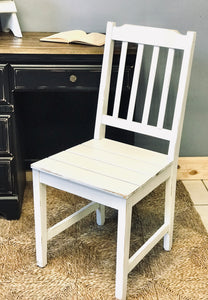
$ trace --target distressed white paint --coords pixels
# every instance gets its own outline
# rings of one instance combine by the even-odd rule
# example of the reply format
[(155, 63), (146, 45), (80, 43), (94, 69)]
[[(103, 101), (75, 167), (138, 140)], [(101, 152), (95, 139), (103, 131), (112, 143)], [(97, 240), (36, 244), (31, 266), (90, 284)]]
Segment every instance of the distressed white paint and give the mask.
[[(94, 139), (32, 164), (33, 172), (36, 237), (37, 262), (39, 266), (45, 266), (47, 262), (47, 240), (53, 237), (93, 211), (97, 211), (97, 223), (103, 225), (105, 219), (104, 206), (109, 206), (118, 210), (117, 252), (116, 267), (116, 298), (126, 300), (128, 274), (154, 246), (157, 242), (164, 237), (164, 250), (170, 250), (172, 245), (177, 160), (189, 80), (194, 46), (195, 32), (182, 35), (175, 31), (126, 25), (117, 28), (114, 23), (108, 23), (105, 50), (104, 54)], [(115, 103), (116, 107), (113, 116), (107, 116), (107, 110), (113, 50), (114, 43), (112, 38), (125, 41), (120, 67), (124, 66), (127, 41), (139, 43), (147, 43), (155, 46), (152, 60), (149, 83), (150, 91), (147, 93), (143, 123), (138, 124), (132, 120), (135, 103), (135, 91), (131, 92), (130, 108), (126, 120), (118, 118), (123, 70), (121, 70), (117, 84), (118, 90)], [(172, 69), (173, 52), (171, 49), (168, 58), (163, 93), (159, 115), (159, 119), (156, 128), (147, 124), (153, 85), (155, 77), (159, 51), (159, 46), (184, 49), (184, 53), (174, 120), (173, 129), (169, 130), (162, 128), (167, 101), (166, 96), (168, 92), (170, 73)], [(149, 239), (144, 245), (129, 258), (129, 251), (132, 207), (163, 182), (166, 182), (164, 223)], [(46, 228), (46, 205), (45, 184), (89, 199), (94, 202), (50, 228)], [(106, 124), (170, 140), (169, 151), (167, 155), (110, 140), (105, 138), (105, 128)], [(134, 77), (133, 89), (136, 89), (139, 78), (139, 70)], [(137, 67), (141, 63), (142, 53), (140, 53), (137, 60)]]

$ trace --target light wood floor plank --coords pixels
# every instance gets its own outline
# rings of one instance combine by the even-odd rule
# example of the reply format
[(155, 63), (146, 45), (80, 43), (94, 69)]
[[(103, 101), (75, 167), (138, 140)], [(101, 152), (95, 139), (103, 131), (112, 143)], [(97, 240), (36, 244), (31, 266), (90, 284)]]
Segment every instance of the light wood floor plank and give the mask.
[(204, 179), (207, 180), (208, 178), (208, 157), (179, 157), (178, 164), (178, 179), (183, 180), (200, 180)]
[(208, 178), (207, 180), (203, 180), (204, 183), (208, 191)]
[(202, 206), (199, 205), (195, 206), (196, 209), (199, 214), (204, 225), (207, 231), (208, 231), (208, 205), (206, 206)]
[(192, 200), (195, 205), (208, 205), (208, 194), (207, 190), (204, 185), (202, 181), (200, 180), (187, 180), (189, 181), (184, 180), (183, 183), (189, 193)]

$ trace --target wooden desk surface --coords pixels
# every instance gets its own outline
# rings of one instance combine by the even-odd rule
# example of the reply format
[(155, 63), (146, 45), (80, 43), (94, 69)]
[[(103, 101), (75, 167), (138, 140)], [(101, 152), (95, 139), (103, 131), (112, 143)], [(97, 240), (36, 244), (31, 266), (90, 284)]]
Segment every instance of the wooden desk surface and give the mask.
[(65, 54), (65, 55), (69, 54), (76, 55), (103, 55), (103, 47), (89, 46), (90, 45), (72, 44), (54, 43), (48, 42), (40, 42), (40, 38), (53, 34), (54, 33), (40, 32), (27, 32), (23, 33), (23, 37), (21, 38), (14, 37), (12, 33), (8, 33), (0, 32), (0, 54)]

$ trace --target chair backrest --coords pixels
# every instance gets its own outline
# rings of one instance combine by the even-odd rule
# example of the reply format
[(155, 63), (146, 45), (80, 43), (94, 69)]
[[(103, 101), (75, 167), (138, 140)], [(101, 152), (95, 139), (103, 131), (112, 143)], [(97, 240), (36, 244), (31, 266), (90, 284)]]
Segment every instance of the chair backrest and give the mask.
[[(195, 42), (196, 32), (189, 32), (185, 35), (173, 30), (131, 25), (126, 24), (118, 28), (114, 22), (108, 22), (106, 32), (106, 38), (101, 76), (97, 113), (94, 138), (99, 139), (105, 137), (105, 133), (106, 125), (123, 129), (165, 140), (169, 142), (168, 153), (171, 161), (178, 155), (181, 135), (190, 75)], [(122, 88), (125, 70), (128, 47), (130, 43), (136, 44), (137, 50), (131, 85), (131, 90), (129, 94), (127, 114), (125, 118), (120, 117), (119, 113), (121, 102)], [(111, 114), (108, 113), (108, 105), (112, 66), (114, 50), (114, 41), (121, 41), (121, 47), (120, 57), (113, 109)], [(161, 86), (160, 95), (158, 100), (157, 119), (155, 124), (149, 124), (151, 107), (155, 97), (155, 86), (160, 80)], [(146, 86), (145, 88), (142, 80), (141, 70), (144, 63), (144, 57), (145, 47), (152, 47)], [(165, 116), (168, 115), (168, 108), (167, 104), (173, 105), (174, 101), (174, 108), (170, 128), (165, 128)], [(139, 121), (136, 117), (138, 104), (136, 104), (140, 99), (140, 88), (143, 89), (144, 98), (142, 106), (142, 113)], [(175, 100), (168, 100), (171, 94), (170, 90), (171, 82), (178, 78), (174, 88), (176, 92)], [(156, 70), (160, 67), (160, 56), (165, 63), (164, 72)], [(181, 65), (178, 69), (179, 76), (171, 75), (175, 72), (174, 64), (179, 64), (179, 60)], [(182, 52), (180, 60), (176, 56), (176, 51)], [(158, 74), (160, 78), (157, 80)]]

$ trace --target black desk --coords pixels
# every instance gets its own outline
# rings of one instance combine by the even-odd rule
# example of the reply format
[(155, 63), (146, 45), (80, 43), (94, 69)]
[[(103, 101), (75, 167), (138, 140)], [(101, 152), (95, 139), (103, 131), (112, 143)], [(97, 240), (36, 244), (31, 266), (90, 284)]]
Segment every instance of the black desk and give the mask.
[[(29, 168), (31, 162), (84, 141), (93, 137), (94, 125), (103, 51), (103, 47), (95, 47), (71, 44), (44, 43), (38, 39), (51, 33), (24, 33), (22, 40), (7, 33), (0, 33), (0, 215), (8, 219), (16, 219), (20, 216), (25, 184), (25, 170)], [(128, 93), (132, 71), (131, 64), (131, 57), (135, 52), (133, 48), (128, 58), (125, 76), (125, 86), (124, 97)], [(107, 134), (116, 139), (128, 141), (133, 144), (133, 137), (111, 129)], [(113, 100), (113, 86), (116, 82), (118, 58), (120, 50), (119, 44), (115, 49), (113, 75), (115, 79), (111, 90)]]

